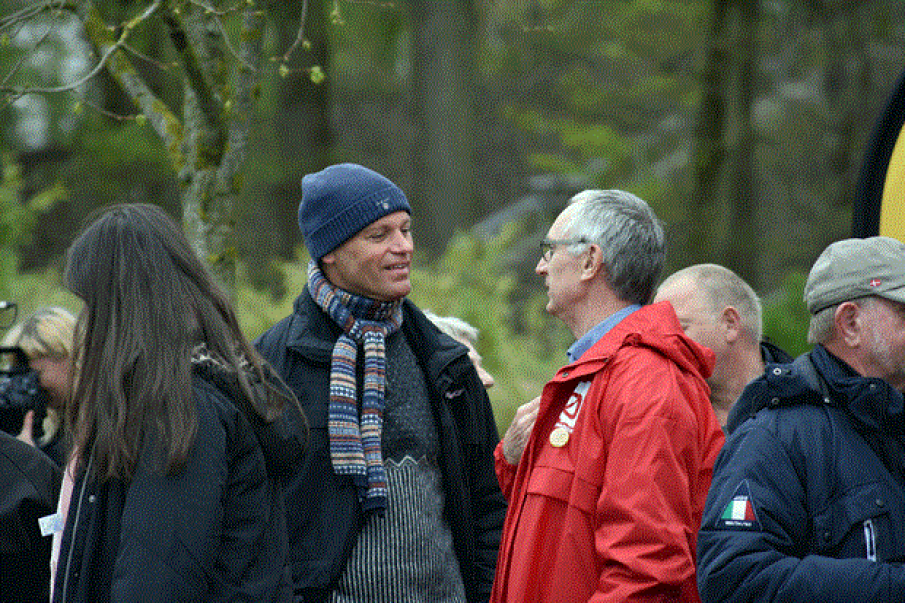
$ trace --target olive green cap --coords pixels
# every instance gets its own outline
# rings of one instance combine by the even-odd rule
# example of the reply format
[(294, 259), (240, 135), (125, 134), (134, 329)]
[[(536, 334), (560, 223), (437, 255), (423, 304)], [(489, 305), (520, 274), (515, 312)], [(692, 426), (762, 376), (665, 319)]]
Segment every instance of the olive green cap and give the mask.
[(804, 291), (804, 300), (810, 313), (814, 314), (826, 308), (846, 301), (871, 296), (878, 296), (905, 304), (905, 243), (893, 238), (881, 236), (867, 238), (854, 238), (837, 241), (828, 246), (817, 259), (810, 272)]

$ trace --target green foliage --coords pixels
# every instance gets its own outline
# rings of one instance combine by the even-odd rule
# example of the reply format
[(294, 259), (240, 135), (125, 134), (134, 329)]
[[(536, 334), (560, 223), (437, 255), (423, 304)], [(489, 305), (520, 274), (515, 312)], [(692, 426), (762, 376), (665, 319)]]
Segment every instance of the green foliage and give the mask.
[(15, 276), (11, 294), (0, 296), (0, 299), (17, 303), (18, 320), (22, 319), (41, 307), (52, 306), (62, 306), (77, 315), (82, 305), (80, 300), (62, 286), (60, 272), (56, 269), (51, 268), (41, 271), (26, 273), (20, 273)]
[[(694, 96), (700, 85), (691, 66), (703, 43), (711, 4), (673, 0), (640, 0), (605, 3), (606, 18), (600, 19), (602, 3), (550, 0), (530, 5), (494, 2), (490, 12), (503, 40), (511, 42), (491, 49), (480, 65), (495, 78), (506, 76), (531, 83), (523, 88), (517, 83), (500, 112), (513, 126), (529, 134), (535, 145), (525, 156), (531, 171), (583, 176), (594, 186), (622, 188), (638, 193), (654, 206), (676, 203), (668, 193), (675, 190), (674, 174), (684, 168), (685, 135)], [(550, 91), (540, 99), (535, 93), (539, 89)], [(506, 19), (514, 21), (515, 27), (505, 27)]]
[(584, 167), (560, 153), (529, 153), (526, 158), (528, 162), (534, 169), (538, 170), (542, 173), (551, 173), (573, 175), (578, 175), (582, 173)]
[(806, 274), (799, 272), (791, 272), (785, 277), (779, 290), (764, 300), (763, 307), (764, 335), (791, 355), (796, 356), (809, 350), (811, 346), (806, 342), (810, 316), (803, 301), (803, 291), (807, 278)]
[(288, 262), (274, 260), (269, 268), (278, 275), (282, 282), (279, 288), (286, 293), (276, 298), (271, 292), (253, 286), (246, 266), (240, 262), (236, 284), (236, 301), (239, 321), (244, 333), (252, 340), (292, 312), (295, 299), (307, 282), (307, 266), (309, 258), (305, 250), (300, 248), (294, 260)]
[(410, 42), (410, 35), (407, 27), (404, 4), (391, 2), (338, 2), (333, 2), (329, 16), (331, 25), (328, 30), (332, 52), (331, 76), (335, 74), (338, 79), (337, 84), (340, 88), (354, 88), (364, 83), (375, 94), (391, 93), (403, 80), (408, 67), (404, 63), (408, 58), (407, 47)]
[(120, 123), (111, 123), (107, 117), (92, 115), (80, 137), (81, 149), (90, 159), (92, 167), (103, 174), (122, 169), (123, 164), (139, 164), (154, 165), (161, 171), (168, 168), (166, 157), (162, 155), (160, 142), (153, 132), (143, 127), (137, 115), (134, 120), (127, 120)]
[(23, 181), (20, 167), (7, 156), (2, 159), (2, 182), (0, 182), (0, 297), (5, 300), (16, 301), (13, 297), (21, 293), (21, 285), (19, 278), (19, 251), (22, 246), (30, 242), (39, 217), (66, 195), (61, 184), (56, 184), (26, 199), (22, 198)]
[(152, 129), (141, 125), (141, 120), (112, 121), (106, 116), (91, 113), (83, 124), (72, 146), (75, 150), (71, 159), (62, 165), (60, 173), (71, 189), (70, 203), (75, 215), (89, 216), (96, 208), (116, 203), (131, 202), (154, 203), (168, 209), (173, 216), (180, 216), (181, 209), (174, 169), (162, 147), (161, 142)]

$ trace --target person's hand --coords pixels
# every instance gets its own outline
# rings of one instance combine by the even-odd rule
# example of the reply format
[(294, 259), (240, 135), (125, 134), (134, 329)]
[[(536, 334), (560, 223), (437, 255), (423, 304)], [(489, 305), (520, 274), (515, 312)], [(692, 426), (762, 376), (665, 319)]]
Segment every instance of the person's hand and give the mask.
[(36, 448), (36, 445), (33, 435), (33, 427), (35, 412), (34, 410), (27, 410), (24, 416), (22, 428), (20, 432), (16, 437), (21, 441), (26, 443)]
[(540, 396), (518, 407), (513, 419), (504, 436), (502, 447), (504, 457), (510, 464), (517, 465), (520, 459), (536, 420), (540, 401)]

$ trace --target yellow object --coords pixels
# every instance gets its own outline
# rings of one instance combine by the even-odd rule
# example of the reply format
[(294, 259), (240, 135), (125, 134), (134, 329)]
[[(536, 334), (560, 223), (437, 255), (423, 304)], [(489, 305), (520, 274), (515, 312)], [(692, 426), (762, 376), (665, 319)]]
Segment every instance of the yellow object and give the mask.
[(879, 231), (880, 235), (893, 237), (905, 243), (905, 127), (900, 132), (890, 158), (885, 179), (880, 210)]
[(552, 431), (549, 437), (550, 444), (554, 447), (558, 448), (564, 446), (568, 441), (570, 437), (569, 431), (562, 427), (558, 427)]

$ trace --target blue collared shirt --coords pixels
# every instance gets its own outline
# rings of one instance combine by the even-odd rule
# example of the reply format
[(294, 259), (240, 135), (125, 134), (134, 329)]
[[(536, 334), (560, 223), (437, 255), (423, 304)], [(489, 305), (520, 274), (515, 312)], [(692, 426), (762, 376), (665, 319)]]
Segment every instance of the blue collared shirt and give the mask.
[(598, 341), (621, 321), (632, 313), (641, 308), (639, 304), (632, 304), (614, 313), (599, 323), (569, 347), (566, 353), (570, 362), (573, 362), (579, 358)]

